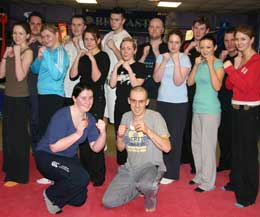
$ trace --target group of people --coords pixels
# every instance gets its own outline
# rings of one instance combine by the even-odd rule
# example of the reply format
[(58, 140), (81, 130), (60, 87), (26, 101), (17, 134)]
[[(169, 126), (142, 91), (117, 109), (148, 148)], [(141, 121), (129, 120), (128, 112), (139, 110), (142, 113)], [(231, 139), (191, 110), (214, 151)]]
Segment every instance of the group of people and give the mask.
[[(106, 190), (102, 201), (105, 207), (110, 208), (119, 206), (141, 195), (144, 195), (145, 211), (152, 211), (156, 210), (156, 195), (160, 184), (169, 184), (180, 179), (180, 163), (191, 163), (191, 172), (196, 174), (189, 184), (196, 185), (195, 191), (201, 193), (215, 189), (216, 172), (231, 169), (230, 182), (223, 186), (223, 190), (234, 191), (236, 198), (236, 206), (245, 207), (254, 204), (258, 193), (259, 177), (257, 144), (258, 140), (260, 93), (260, 56), (254, 49), (255, 33), (250, 26), (242, 25), (225, 32), (224, 39), (225, 48), (218, 57), (216, 53), (217, 47), (215, 38), (209, 33), (210, 29), (208, 21), (205, 17), (200, 17), (192, 23), (193, 39), (184, 42), (183, 32), (174, 29), (167, 33), (166, 43), (163, 40), (164, 24), (160, 18), (151, 19), (148, 26), (149, 42), (138, 46), (136, 42), (124, 28), (125, 14), (123, 8), (114, 8), (110, 15), (111, 31), (102, 38), (96, 25), (86, 25), (84, 17), (76, 15), (71, 18), (71, 29), (73, 36), (60, 41), (57, 27), (52, 24), (43, 24), (43, 17), (37, 12), (31, 12), (27, 23), (15, 23), (13, 27), (14, 47), (7, 47), (0, 64), (0, 78), (6, 78), (5, 88), (3, 130), (3, 170), (6, 174), (4, 186), (12, 187), (20, 183), (29, 183), (29, 144), (32, 143), (32, 149), (38, 169), (50, 185), (43, 193), (48, 211), (54, 214), (59, 213), (66, 204), (77, 206), (83, 205), (87, 197), (87, 186), (90, 180), (94, 186), (103, 186), (106, 171), (104, 148), (106, 144), (106, 126), (108, 121), (114, 124), (116, 137), (118, 172)], [(220, 163), (216, 168), (216, 146), (219, 141), (221, 152)], [(28, 133), (28, 120), (30, 125)]]

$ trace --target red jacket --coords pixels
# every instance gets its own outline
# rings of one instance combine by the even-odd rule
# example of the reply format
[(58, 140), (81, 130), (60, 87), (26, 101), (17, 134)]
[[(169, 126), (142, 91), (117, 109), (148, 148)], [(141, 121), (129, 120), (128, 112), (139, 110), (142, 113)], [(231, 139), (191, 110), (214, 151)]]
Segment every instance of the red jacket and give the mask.
[(225, 69), (225, 71), (228, 75), (225, 85), (226, 85), (226, 88), (232, 90), (233, 92), (232, 100), (243, 101), (250, 101), (248, 102), (260, 101), (260, 55), (257, 53), (250, 58), (246, 64), (237, 69), (235, 69), (233, 65), (232, 65)]

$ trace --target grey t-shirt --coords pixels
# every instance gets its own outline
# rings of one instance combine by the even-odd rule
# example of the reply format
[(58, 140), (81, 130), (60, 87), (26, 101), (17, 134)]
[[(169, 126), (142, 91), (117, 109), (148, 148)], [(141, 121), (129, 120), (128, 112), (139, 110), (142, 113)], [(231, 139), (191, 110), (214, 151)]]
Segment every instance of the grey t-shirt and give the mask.
[[(127, 161), (125, 165), (128, 168), (136, 169), (148, 163), (151, 163), (159, 166), (160, 170), (167, 171), (163, 161), (163, 155), (161, 150), (155, 146), (149, 137), (141, 132), (135, 131), (133, 124), (133, 115), (131, 111), (124, 114), (122, 118), (121, 124), (129, 126), (128, 127), (127, 131), (124, 137), (124, 141), (128, 155)], [(147, 109), (145, 113), (144, 120), (145, 124), (152, 130), (160, 136), (169, 137), (169, 133), (165, 121), (159, 113), (151, 110)]]

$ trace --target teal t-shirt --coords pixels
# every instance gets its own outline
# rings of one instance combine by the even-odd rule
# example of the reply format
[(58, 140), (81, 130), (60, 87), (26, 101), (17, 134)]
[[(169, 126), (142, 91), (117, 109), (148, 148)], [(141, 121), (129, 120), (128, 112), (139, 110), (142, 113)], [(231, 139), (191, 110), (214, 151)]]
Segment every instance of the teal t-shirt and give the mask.
[[(204, 62), (203, 62), (199, 64), (197, 71), (195, 75), (196, 89), (195, 95), (193, 103), (193, 112), (195, 113), (208, 114), (213, 114), (220, 113), (221, 111), (220, 103), (218, 97), (218, 93), (213, 87), (211, 83), (210, 77), (210, 73), (208, 65)], [(221, 60), (217, 59), (214, 63), (214, 69), (217, 70), (222, 67), (223, 67), (223, 64)]]

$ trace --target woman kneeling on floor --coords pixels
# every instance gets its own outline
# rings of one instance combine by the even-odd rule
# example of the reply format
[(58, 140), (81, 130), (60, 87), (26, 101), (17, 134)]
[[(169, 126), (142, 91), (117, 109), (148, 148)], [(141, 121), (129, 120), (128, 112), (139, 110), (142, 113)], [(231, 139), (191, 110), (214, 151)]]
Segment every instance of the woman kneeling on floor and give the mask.
[(87, 185), (89, 181), (89, 176), (78, 160), (77, 153), (78, 145), (88, 139), (90, 147), (94, 152), (98, 152), (103, 149), (105, 143), (106, 137), (105, 123), (101, 120), (96, 123), (95, 119), (88, 111), (90, 110), (93, 103), (93, 91), (86, 85), (82, 83), (78, 83), (74, 88), (72, 97), (74, 102), (72, 106), (65, 107), (57, 111), (52, 118), (45, 134), (39, 143), (35, 154), (37, 166), (42, 175), (47, 178), (54, 181), (54, 184), (48, 187), (43, 193), (44, 198), (48, 211), (53, 214), (60, 213), (62, 208), (67, 204), (77, 206), (83, 205), (86, 200), (87, 195)]

